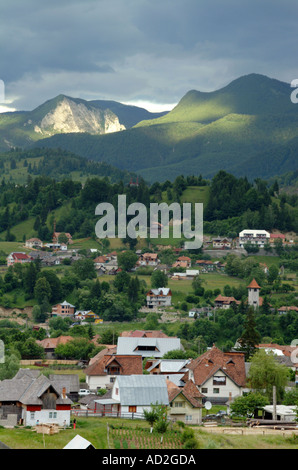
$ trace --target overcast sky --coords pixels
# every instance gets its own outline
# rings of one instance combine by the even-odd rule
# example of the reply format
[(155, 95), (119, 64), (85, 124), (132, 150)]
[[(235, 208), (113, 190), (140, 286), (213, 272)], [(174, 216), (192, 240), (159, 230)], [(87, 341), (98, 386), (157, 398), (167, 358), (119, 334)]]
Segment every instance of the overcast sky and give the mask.
[(151, 110), (171, 109), (189, 90), (210, 91), (223, 87), (235, 78), (250, 73), (260, 73), (289, 83), (298, 77), (297, 45), (298, 0), (50, 0), (1, 0), (0, 8), (0, 78), (5, 83), (5, 101), (1, 106), (21, 110), (30, 110), (61, 93), (85, 99), (107, 99), (144, 106)]

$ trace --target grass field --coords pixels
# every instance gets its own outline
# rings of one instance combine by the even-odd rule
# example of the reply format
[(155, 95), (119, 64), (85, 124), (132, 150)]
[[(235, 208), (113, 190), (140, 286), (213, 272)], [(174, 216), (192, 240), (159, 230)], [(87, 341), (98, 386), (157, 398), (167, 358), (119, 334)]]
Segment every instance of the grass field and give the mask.
[[(63, 449), (68, 442), (78, 434), (89, 441), (97, 449), (146, 449), (155, 449), (160, 448), (169, 449), (173, 448), (178, 449), (182, 447), (179, 441), (179, 432), (176, 427), (166, 433), (163, 440), (164, 448), (160, 444), (160, 435), (155, 432), (150, 436), (149, 425), (144, 421), (122, 420), (115, 418), (89, 418), (77, 418), (77, 426), (75, 430), (70, 427), (53, 435), (38, 434), (31, 428), (18, 427), (11, 429), (0, 428), (0, 441), (12, 449)], [(279, 435), (231, 435), (220, 433), (210, 433), (202, 427), (193, 427), (198, 445), (198, 450), (192, 450), (193, 456), (199, 458), (199, 449), (277, 449), (298, 449), (298, 439), (292, 436), (286, 437)]]

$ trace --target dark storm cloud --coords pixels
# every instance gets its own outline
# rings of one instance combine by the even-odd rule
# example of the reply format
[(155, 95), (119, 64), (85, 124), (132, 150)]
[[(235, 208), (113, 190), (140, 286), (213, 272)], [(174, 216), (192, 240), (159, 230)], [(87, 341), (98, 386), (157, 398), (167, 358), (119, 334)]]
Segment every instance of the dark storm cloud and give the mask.
[(225, 0), (55, 0), (48, 2), (41, 0), (11, 0), (0, 5), (0, 78), (5, 81), (7, 96), (18, 109), (31, 109), (47, 99), (62, 93), (89, 99), (113, 99), (121, 101), (145, 100), (160, 103), (175, 103), (190, 89), (213, 90), (242, 75), (253, 72), (260, 73), (289, 82), (298, 76), (297, 65), (295, 61), (296, 21), (298, 8), (295, 0)]

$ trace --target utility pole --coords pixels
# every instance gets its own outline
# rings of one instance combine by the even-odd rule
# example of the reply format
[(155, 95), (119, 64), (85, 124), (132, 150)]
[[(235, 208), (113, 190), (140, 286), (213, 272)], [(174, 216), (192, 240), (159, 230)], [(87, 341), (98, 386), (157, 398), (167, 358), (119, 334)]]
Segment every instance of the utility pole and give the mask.
[(276, 420), (277, 419), (276, 408), (276, 387), (277, 386), (273, 385), (273, 420)]

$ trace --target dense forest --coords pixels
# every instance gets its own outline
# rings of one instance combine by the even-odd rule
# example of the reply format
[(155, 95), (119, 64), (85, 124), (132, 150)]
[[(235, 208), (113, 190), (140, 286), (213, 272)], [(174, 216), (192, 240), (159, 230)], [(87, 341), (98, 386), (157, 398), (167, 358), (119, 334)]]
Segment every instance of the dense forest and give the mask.
[[(293, 231), (298, 232), (298, 195), (281, 192), (277, 180), (269, 186), (266, 181), (258, 179), (251, 183), (245, 178), (238, 178), (223, 171), (219, 171), (212, 180), (203, 179), (201, 175), (197, 176), (179, 176), (172, 182), (168, 180), (162, 183), (156, 182), (150, 185), (140, 177), (137, 184), (129, 185), (130, 180), (136, 181), (136, 176), (125, 174), (125, 178), (114, 180), (117, 176), (114, 172), (111, 177), (106, 170), (112, 170), (104, 164), (84, 163), (91, 169), (98, 164), (100, 176), (87, 176), (83, 182), (66, 176), (81, 161), (70, 155), (62, 156), (58, 153), (54, 158), (40, 160), (38, 164), (32, 164), (25, 183), (19, 185), (3, 176), (0, 186), (0, 233), (2, 233), (2, 240), (13, 241), (15, 236), (10, 232), (14, 225), (33, 217), (35, 234), (44, 241), (50, 241), (53, 227), (53, 211), (67, 205), (69, 210), (56, 218), (56, 231), (72, 233), (73, 238), (95, 237), (94, 229), (96, 221), (95, 208), (98, 203), (107, 201), (113, 204), (117, 212), (118, 194), (127, 195), (127, 205), (136, 202), (143, 203), (148, 209), (151, 202), (186, 202), (184, 196), (188, 190), (190, 195), (190, 202), (204, 202), (195, 192), (195, 188), (206, 188), (204, 204), (204, 233), (234, 237), (245, 228), (260, 228), (268, 230), (277, 229), (284, 232)], [(65, 175), (60, 181), (50, 176), (51, 172), (50, 168), (59, 168), (59, 161), (63, 162)], [(25, 157), (22, 162), (29, 163)]]

